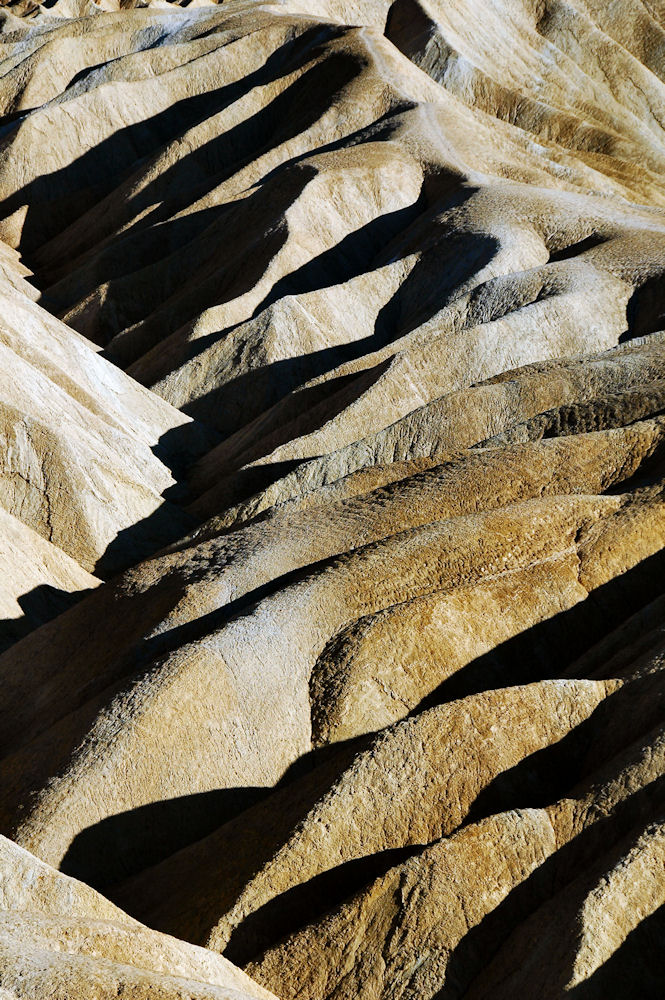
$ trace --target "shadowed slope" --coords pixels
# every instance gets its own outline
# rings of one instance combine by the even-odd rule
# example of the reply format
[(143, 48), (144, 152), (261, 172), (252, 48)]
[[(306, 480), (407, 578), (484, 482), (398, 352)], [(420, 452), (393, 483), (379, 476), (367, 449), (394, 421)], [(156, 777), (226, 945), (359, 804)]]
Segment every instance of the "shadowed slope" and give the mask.
[[(663, 583), (665, 439), (665, 15), (659, 3), (333, 0), (107, 7), (67, 0), (40, 7), (24, 0), (0, 11), (0, 553), (5, 650), (1, 653), (0, 830), (19, 843), (6, 848), (0, 993), (35, 1000), (46, 992), (202, 998), (262, 992), (213, 952), (223, 952), (279, 996), (317, 1000), (582, 995), (651, 995), (662, 971), (652, 942), (663, 907)], [(13, 892), (12, 864), (61, 900), (88, 897), (84, 914)], [(86, 880), (140, 919), (193, 945), (159, 936), (46, 864)]]

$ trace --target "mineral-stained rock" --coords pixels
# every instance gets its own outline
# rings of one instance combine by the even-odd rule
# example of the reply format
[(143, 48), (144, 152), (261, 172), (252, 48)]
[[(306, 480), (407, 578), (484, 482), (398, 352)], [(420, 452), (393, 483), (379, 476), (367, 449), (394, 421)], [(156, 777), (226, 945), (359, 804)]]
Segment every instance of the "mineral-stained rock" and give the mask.
[(272, 979), (281, 986), (281, 996), (292, 997), (304, 986), (312, 997), (383, 996), (433, 996), (445, 981), (457, 949), (474, 928), (556, 850), (555, 837), (546, 811), (536, 809), (497, 814), (434, 844), (390, 871), (346, 904), (248, 967), (258, 981)]
[[(642, 935), (641, 948), (648, 947), (648, 936), (656, 945), (663, 897), (662, 824), (654, 823), (628, 837), (617, 847), (602, 853), (599, 861), (516, 930), (504, 944), (490, 970), (466, 991), (484, 951), (495, 949), (518, 914), (529, 910), (529, 895), (537, 897), (544, 872), (555, 863), (555, 851), (563, 849), (548, 810), (518, 810), (493, 816), (467, 827), (398, 866), (329, 915), (283, 942), (247, 968), (259, 982), (268, 982), (289, 998), (305, 987), (313, 997), (382, 996), (513, 996), (515, 989), (525, 989), (533, 996), (553, 997), (582, 984), (587, 995), (598, 996), (615, 988), (602, 966), (634, 931)], [(640, 970), (640, 951), (633, 940), (634, 987), (624, 978), (627, 988), (656, 990), (663, 970), (660, 955)], [(561, 978), (555, 983), (543, 982), (542, 971), (551, 962)], [(502, 911), (505, 924), (491, 918)], [(654, 917), (656, 926), (640, 926)], [(501, 961), (514, 970), (510, 976)]]
[[(511, 995), (517, 987), (539, 996), (558, 996), (574, 986), (585, 987), (583, 995), (602, 996), (613, 990), (610, 968), (613, 963), (629, 995), (654, 989), (662, 974), (661, 953), (647, 957), (644, 949), (657, 940), (663, 896), (662, 820), (658, 818), (664, 777), (662, 640), (658, 655), (641, 656), (625, 673), (628, 684), (609, 697), (579, 746), (587, 743), (586, 763), (592, 773), (570, 791), (569, 797), (541, 811), (500, 813), (468, 826), (394, 868), (324, 918), (294, 933), (247, 967), (255, 977), (290, 997), (302, 986), (315, 996), (347, 996), (360, 989), (368, 995), (466, 996)], [(543, 981), (542, 969), (555, 951), (556, 982)], [(625, 741), (631, 732), (638, 739), (613, 757), (620, 728)], [(627, 967), (617, 958), (604, 971), (604, 965), (626, 940)], [(478, 976), (484, 954), (498, 950), (498, 957)], [(318, 957), (322, 950), (336, 959), (325, 965)], [(536, 863), (529, 852), (536, 844), (541, 854)], [(597, 756), (604, 762), (598, 771), (592, 768)]]
[(0, 13), (0, 833), (0, 985), (0, 999), (265, 996), (228, 958), (281, 998), (451, 1000), (456, 998), (662, 995), (665, 648), (665, 9), (661, 0), (296, 0), (169, 3), (164, 0), (10, 0)]

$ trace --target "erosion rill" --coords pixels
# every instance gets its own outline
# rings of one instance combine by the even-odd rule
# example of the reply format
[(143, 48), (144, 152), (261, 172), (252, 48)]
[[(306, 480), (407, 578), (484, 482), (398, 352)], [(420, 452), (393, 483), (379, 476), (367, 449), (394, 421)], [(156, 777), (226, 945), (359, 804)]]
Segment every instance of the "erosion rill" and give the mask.
[(0, 1000), (552, 1000), (665, 997), (665, 2), (658, 0), (233, 0), (221, 4), (5, 0), (0, 23)]

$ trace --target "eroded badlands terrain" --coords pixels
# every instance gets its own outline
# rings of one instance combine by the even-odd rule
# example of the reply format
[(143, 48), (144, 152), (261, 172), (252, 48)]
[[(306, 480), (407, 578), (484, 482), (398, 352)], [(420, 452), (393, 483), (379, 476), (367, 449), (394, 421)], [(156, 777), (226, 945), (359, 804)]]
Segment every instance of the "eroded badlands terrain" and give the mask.
[(0, 9), (0, 874), (0, 999), (240, 1000), (484, 1000), (663, 997), (665, 989), (665, 7), (662, 0), (334, 0), (142, 6), (21, 0)]

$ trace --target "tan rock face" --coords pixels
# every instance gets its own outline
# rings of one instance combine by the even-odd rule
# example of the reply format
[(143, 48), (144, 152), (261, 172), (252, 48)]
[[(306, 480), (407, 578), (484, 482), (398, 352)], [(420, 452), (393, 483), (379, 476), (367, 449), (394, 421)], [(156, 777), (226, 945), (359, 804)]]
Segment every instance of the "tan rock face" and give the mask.
[(299, 998), (322, 1000), (661, 997), (663, 990), (665, 759), (665, 559), (665, 10), (662, 3), (538, 0), (338, 0), (206, 3), (17, 0), (0, 8), (0, 833), (0, 1000)]
[(0, 843), (1, 894), (0, 899), (0, 948), (3, 990), (8, 997), (57, 996), (80, 997), (126, 995), (138, 1000), (156, 996), (185, 1000), (228, 1000), (243, 997), (267, 1000), (272, 996), (222, 957), (149, 930), (83, 884), (59, 873), (3, 837)]

